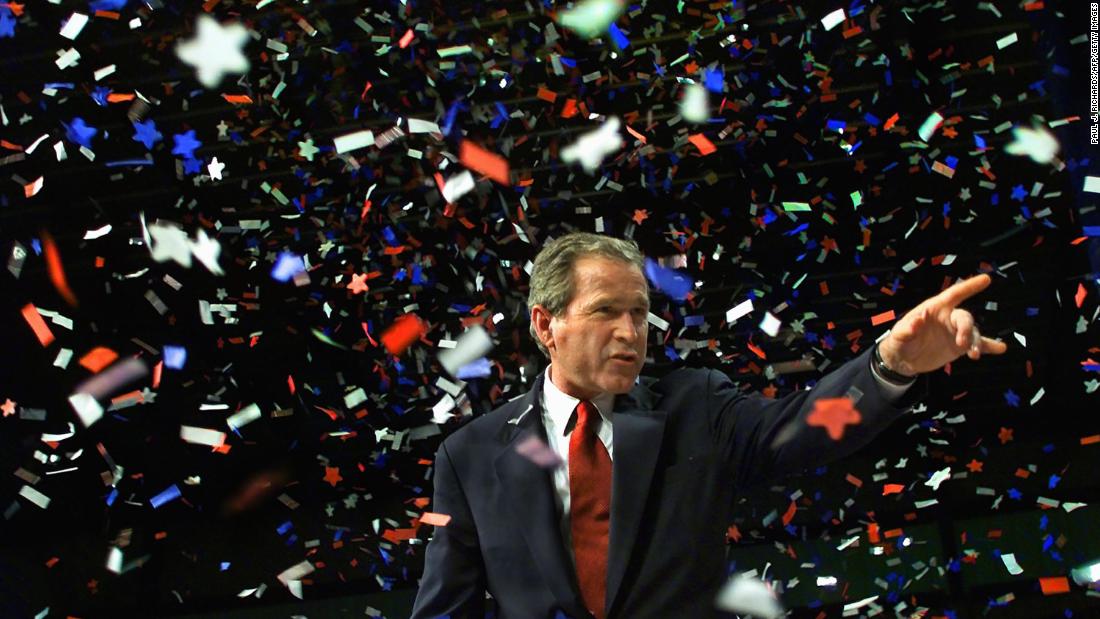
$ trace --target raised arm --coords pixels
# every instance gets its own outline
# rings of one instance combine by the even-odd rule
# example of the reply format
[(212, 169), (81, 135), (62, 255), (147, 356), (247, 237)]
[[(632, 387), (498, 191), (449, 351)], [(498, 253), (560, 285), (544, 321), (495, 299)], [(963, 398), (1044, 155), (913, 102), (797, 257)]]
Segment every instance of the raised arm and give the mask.
[[(757, 393), (742, 393), (724, 372), (710, 369), (708, 385), (708, 410), (712, 432), (720, 457), (730, 468), (738, 485), (742, 487), (821, 465), (848, 455), (869, 443), (874, 437), (910, 408), (926, 391), (926, 379), (920, 380), (895, 400), (871, 373), (870, 349), (822, 378), (812, 389), (798, 391), (777, 399), (769, 399)], [(849, 397), (859, 416), (859, 422), (848, 416), (849, 424), (840, 424), (846, 403), (832, 400)], [(836, 425), (844, 431), (838, 439), (829, 433), (828, 425)], [(820, 400), (821, 410), (814, 412)]]

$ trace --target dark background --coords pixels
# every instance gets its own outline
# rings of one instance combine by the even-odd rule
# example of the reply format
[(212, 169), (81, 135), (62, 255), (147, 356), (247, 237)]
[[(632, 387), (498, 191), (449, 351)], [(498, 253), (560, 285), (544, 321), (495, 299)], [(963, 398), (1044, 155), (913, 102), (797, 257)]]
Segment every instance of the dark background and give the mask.
[[(1074, 584), (1068, 594), (1043, 595), (1039, 581), (1100, 557), (1098, 457), (1097, 379), (1095, 198), (1081, 190), (1089, 170), (1086, 2), (976, 3), (657, 2), (631, 6), (615, 23), (630, 41), (619, 50), (609, 35), (589, 42), (557, 25), (559, 40), (548, 45), (545, 30), (565, 5), (526, 3), (207, 3), (209, 14), (250, 28), (249, 72), (205, 90), (172, 50), (193, 31), (198, 4), (105, 2), (25, 5), (10, 37), (1, 36), (0, 229), (5, 261), (18, 246), (29, 254), (20, 272), (2, 272), (0, 399), (15, 401), (15, 415), (0, 417), (0, 549), (0, 616), (236, 616), (407, 615), (432, 527), (417, 525), (431, 495), (431, 459), (441, 437), (523, 391), (545, 362), (527, 335), (527, 264), (546, 240), (575, 228), (634, 238), (649, 257), (671, 263), (681, 253), (696, 287), (686, 303), (654, 291), (653, 312), (671, 324), (652, 333), (645, 373), (661, 374), (683, 364), (721, 368), (744, 387), (779, 396), (801, 388), (870, 345), (891, 323), (872, 325), (871, 316), (908, 308), (966, 275), (989, 272), (993, 286), (967, 304), (985, 333), (1010, 343), (1004, 357), (958, 362), (931, 376), (928, 400), (859, 454), (796, 478), (744, 491), (731, 532), (730, 571), (765, 574), (795, 617), (841, 617), (844, 604), (872, 596), (887, 616), (1008, 617), (1100, 617), (1096, 597)], [(187, 348), (186, 366), (115, 390), (150, 389), (144, 403), (110, 412), (88, 429), (77, 420), (67, 399), (89, 374), (77, 361), (97, 345), (156, 365), (166, 344)], [(441, 398), (437, 345), (477, 324), (492, 334), (491, 375), (466, 380), (466, 416), (436, 426), (430, 410)], [(225, 275), (150, 258), (139, 215), (216, 238)], [(433, 177), (456, 175), (461, 141), (470, 140), (509, 160), (511, 185), (486, 180), (448, 209)], [(610, 115), (647, 137), (644, 146), (623, 130), (626, 145), (593, 176), (562, 163), (557, 152)], [(410, 117), (437, 121), (446, 135), (417, 134), (337, 157), (332, 139), (366, 127), (379, 135)], [(676, 118), (684, 83), (708, 67), (722, 70), (721, 92), (710, 92), (711, 121), (695, 126)], [(228, 454), (180, 441), (180, 424), (222, 429), (226, 415), (254, 402), (264, 416), (228, 437)], [(1062, 145), (1056, 162), (1042, 164), (1004, 152), (1015, 127), (1047, 126)], [(422, 339), (397, 356), (380, 347), (379, 335), (404, 313), (416, 313), (428, 328)], [(28, 303), (72, 318), (72, 330), (47, 321), (58, 340), (41, 347), (19, 312)], [(309, 259), (305, 285), (273, 280), (271, 268), (282, 251)], [(68, 304), (52, 283), (44, 256), (48, 234), (78, 305)], [(299, 602), (275, 577), (305, 559), (314, 565)], [(150, 150), (135, 140), (128, 113), (154, 123), (164, 138)], [(236, 305), (236, 323), (200, 321), (199, 301)], [(95, 16), (74, 43), (57, 35), (70, 13), (117, 12)], [(65, 129), (77, 117), (96, 129), (90, 161)], [(200, 142), (191, 171), (173, 150), (175, 136), (192, 129)], [(112, 546), (141, 564), (119, 575), (104, 568)], [(51, 502), (45, 510), (18, 496), (29, 475)], [(948, 120), (925, 144), (916, 131), (934, 110)], [(725, 311), (751, 297), (756, 311), (729, 326)], [(106, 97), (136, 92), (154, 102), (146, 111)], [(80, 50), (79, 66), (59, 71), (56, 49)], [(352, 273), (375, 273), (364, 295), (346, 289)], [(757, 328), (767, 310), (784, 322), (776, 338)], [(718, 149), (703, 157), (686, 137), (703, 133)], [(827, 32), (819, 20), (839, 7), (850, 19)], [(182, 497), (154, 509), (150, 499), (175, 484)], [(442, 59), (436, 50), (463, 43), (475, 52)], [(947, 466), (953, 475), (935, 491), (923, 482)], [(1009, 576), (1001, 553), (1014, 553), (1025, 572)], [(309, 162), (296, 145), (308, 137), (322, 150)], [(213, 156), (228, 166), (219, 181), (205, 175)], [(901, 534), (872, 543), (868, 524)], [(68, 431), (75, 435), (51, 447), (40, 435)], [(348, 408), (343, 397), (359, 387), (368, 400)], [(41, 176), (45, 187), (28, 199), (22, 186)], [(74, 352), (67, 369), (53, 365), (61, 348)], [(113, 63), (117, 72), (97, 83), (92, 72)], [(551, 53), (567, 59), (562, 76), (551, 70)], [(109, 235), (84, 241), (85, 232), (108, 224)], [(570, 97), (588, 110), (563, 118)], [(810, 211), (784, 211), (783, 202), (809, 202)], [(249, 95), (252, 104), (231, 104), (222, 95)], [(52, 146), (60, 139), (69, 158), (58, 163)], [(404, 50), (396, 44), (410, 27), (416, 36)], [(151, 290), (167, 308), (162, 315), (146, 297)], [(798, 509), (787, 527), (780, 520), (793, 501)], [(1019, 41), (1000, 50), (996, 42), (1014, 32)], [(836, 587), (818, 587), (817, 577), (836, 576)], [(954, 161), (951, 178), (932, 169)], [(48, 133), (33, 155), (21, 151)], [(287, 45), (280, 60), (268, 40)], [(108, 461), (123, 468), (114, 484)]]

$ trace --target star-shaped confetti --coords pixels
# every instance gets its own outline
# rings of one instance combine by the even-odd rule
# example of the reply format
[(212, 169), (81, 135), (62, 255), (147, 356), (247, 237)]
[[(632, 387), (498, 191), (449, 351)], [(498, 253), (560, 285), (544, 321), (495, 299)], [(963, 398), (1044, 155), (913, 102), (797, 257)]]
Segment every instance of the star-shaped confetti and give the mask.
[(87, 125), (81, 117), (75, 117), (70, 124), (66, 124), (66, 137), (72, 142), (78, 144), (87, 148), (91, 148), (92, 138), (98, 133), (98, 129)]
[(324, 477), (323, 476), (324, 481), (330, 484), (334, 487), (343, 479), (340, 473), (339, 467), (331, 467), (325, 466), (326, 471)]
[(299, 154), (304, 158), (312, 162), (315, 154), (316, 154), (321, 150), (314, 146), (314, 142), (312, 138), (308, 138), (307, 140), (297, 142), (299, 149)]
[(148, 120), (143, 122), (132, 122), (135, 130), (133, 140), (144, 144), (146, 148), (151, 150), (156, 142), (161, 141), (163, 136), (156, 128), (154, 120)]
[(222, 180), (222, 173), (225, 167), (225, 164), (218, 161), (217, 157), (214, 157), (207, 167), (208, 172), (212, 180)]
[(973, 473), (982, 472), (983, 466), (983, 462), (973, 459), (966, 465), (968, 470)]
[(354, 294), (360, 294), (369, 290), (369, 287), (366, 282), (367, 278), (367, 274), (352, 274), (351, 281), (346, 287)]
[(202, 168), (202, 163), (199, 159), (193, 158), (185, 158), (183, 162), (183, 169), (186, 174), (198, 174)]
[(5, 417), (10, 416), (14, 414), (16, 409), (16, 403), (9, 398), (7, 398), (4, 403), (0, 405), (0, 409)]
[(247, 72), (250, 66), (248, 60), (241, 52), (249, 37), (248, 32), (243, 25), (236, 23), (224, 27), (211, 16), (203, 14), (198, 17), (196, 24), (196, 38), (177, 45), (176, 52), (181, 61), (197, 68), (197, 80), (207, 88), (217, 88), (226, 73), (239, 74)]
[(861, 415), (853, 406), (851, 398), (843, 397), (839, 398), (822, 398), (814, 401), (814, 408), (806, 420), (808, 425), (814, 427), (824, 427), (832, 440), (840, 440), (843, 436), (846, 425), (853, 425), (861, 423)]
[(173, 146), (171, 154), (175, 155), (179, 155), (187, 159), (194, 159), (194, 150), (202, 146), (202, 143), (196, 139), (195, 130), (192, 129), (180, 134), (173, 134)]
[(155, 223), (148, 226), (148, 231), (151, 236), (151, 242), (150, 251), (153, 259), (158, 262), (174, 261), (185, 267), (191, 267), (192, 256), (187, 236), (183, 230), (172, 225)]
[(0, 38), (14, 38), (15, 34), (15, 27), (17, 22), (9, 13), (6, 7), (0, 10)]

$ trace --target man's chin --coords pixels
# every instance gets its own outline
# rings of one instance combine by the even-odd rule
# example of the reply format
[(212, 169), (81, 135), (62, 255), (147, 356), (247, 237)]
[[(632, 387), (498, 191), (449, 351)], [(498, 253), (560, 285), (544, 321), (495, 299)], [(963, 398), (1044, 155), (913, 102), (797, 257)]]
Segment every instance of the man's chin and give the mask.
[(628, 393), (633, 387), (638, 376), (636, 374), (628, 380), (619, 376), (614, 380), (608, 382), (606, 391), (616, 394)]

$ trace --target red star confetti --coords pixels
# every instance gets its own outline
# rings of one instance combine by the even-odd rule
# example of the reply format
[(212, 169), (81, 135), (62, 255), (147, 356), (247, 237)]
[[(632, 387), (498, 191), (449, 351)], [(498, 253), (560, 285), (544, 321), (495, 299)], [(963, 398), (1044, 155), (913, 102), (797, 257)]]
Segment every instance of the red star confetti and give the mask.
[(325, 469), (324, 481), (330, 484), (334, 487), (343, 479), (340, 473), (339, 467), (330, 467), (326, 466)]
[(838, 440), (842, 438), (847, 425), (860, 424), (862, 415), (853, 406), (851, 398), (842, 397), (840, 398), (820, 398), (814, 402), (814, 408), (806, 420), (808, 425), (814, 427), (824, 427), (831, 439)]

